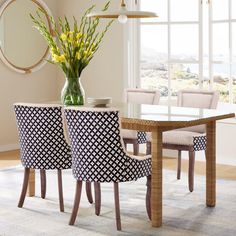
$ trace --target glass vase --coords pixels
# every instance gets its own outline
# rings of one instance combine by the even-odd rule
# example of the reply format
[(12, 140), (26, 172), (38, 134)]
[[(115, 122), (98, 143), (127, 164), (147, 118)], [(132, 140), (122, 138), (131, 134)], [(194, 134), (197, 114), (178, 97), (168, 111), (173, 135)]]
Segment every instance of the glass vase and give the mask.
[(61, 92), (61, 101), (63, 105), (67, 106), (80, 105), (84, 105), (85, 101), (85, 95), (84, 90), (81, 84), (80, 78), (66, 78), (66, 80), (63, 88)]

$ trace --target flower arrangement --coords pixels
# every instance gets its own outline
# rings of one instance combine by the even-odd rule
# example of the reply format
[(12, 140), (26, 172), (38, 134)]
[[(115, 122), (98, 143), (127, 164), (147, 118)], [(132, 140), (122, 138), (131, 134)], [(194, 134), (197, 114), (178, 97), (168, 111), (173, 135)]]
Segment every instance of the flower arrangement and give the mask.
[[(102, 31), (98, 31), (99, 22), (99, 18), (88, 18), (87, 15), (95, 8), (95, 4), (85, 11), (85, 12), (80, 21), (80, 26), (74, 16), (73, 18), (73, 28), (69, 23), (67, 17), (62, 18), (58, 18), (58, 23), (55, 22), (52, 16), (48, 16), (46, 12), (40, 9), (36, 12), (37, 16), (35, 18), (31, 13), (30, 15), (35, 27), (42, 35), (46, 41), (50, 49), (51, 59), (47, 61), (53, 64), (57, 64), (62, 69), (66, 76), (66, 83), (62, 92), (62, 102), (66, 105), (84, 105), (84, 94), (78, 94), (83, 92), (81, 88), (80, 80), (79, 79), (83, 70), (89, 63), (98, 49), (105, 35), (113, 21), (109, 21), (108, 23)], [(47, 25), (43, 19), (44, 16), (48, 17), (52, 26), (52, 30), (48, 29)], [(109, 8), (110, 2), (107, 2), (102, 10), (105, 11)]]

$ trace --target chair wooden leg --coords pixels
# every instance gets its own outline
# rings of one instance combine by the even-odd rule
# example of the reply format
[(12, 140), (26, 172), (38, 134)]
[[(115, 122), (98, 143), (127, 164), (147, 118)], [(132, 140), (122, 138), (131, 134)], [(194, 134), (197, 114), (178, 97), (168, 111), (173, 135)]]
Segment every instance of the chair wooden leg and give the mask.
[(77, 180), (76, 185), (76, 190), (75, 194), (74, 203), (73, 209), (71, 215), (70, 222), (69, 220), (69, 225), (74, 225), (77, 215), (79, 207), (81, 195), (82, 185), (82, 181)]
[(181, 150), (178, 150), (178, 157), (177, 172), (177, 179), (180, 179), (181, 177)]
[(151, 142), (147, 142), (146, 145), (146, 155), (151, 155)]
[(24, 177), (22, 189), (20, 197), (18, 204), (18, 207), (21, 208), (23, 207), (24, 202), (27, 190), (29, 180), (30, 168), (25, 168), (24, 175)]
[(119, 230), (120, 232), (121, 228), (121, 223), (120, 210), (119, 195), (119, 187), (118, 183), (114, 183), (114, 195), (115, 205), (116, 221), (117, 230)]
[(40, 174), (41, 188), (41, 198), (44, 199), (45, 199), (46, 193), (46, 171), (42, 169), (41, 171), (40, 169)]
[(93, 200), (91, 188), (91, 182), (86, 182), (86, 192), (87, 198), (90, 204), (91, 203), (92, 205), (93, 201)]
[(189, 151), (189, 164), (188, 177), (189, 187), (189, 191), (192, 192), (194, 188), (194, 172), (195, 156), (195, 151)]
[(138, 154), (139, 156), (139, 144), (135, 142), (133, 144), (133, 154), (137, 156)]
[(146, 210), (149, 218), (151, 221), (151, 176), (147, 176), (147, 182), (146, 187), (147, 185), (146, 200)]
[(64, 206), (63, 193), (62, 178), (62, 174), (61, 170), (58, 170), (58, 185), (59, 199), (60, 211), (63, 212), (64, 212)]
[(95, 196), (95, 213), (98, 217), (100, 215), (101, 207), (101, 192), (100, 183), (96, 182), (94, 182)]
[(124, 141), (125, 150), (127, 150), (127, 143)]

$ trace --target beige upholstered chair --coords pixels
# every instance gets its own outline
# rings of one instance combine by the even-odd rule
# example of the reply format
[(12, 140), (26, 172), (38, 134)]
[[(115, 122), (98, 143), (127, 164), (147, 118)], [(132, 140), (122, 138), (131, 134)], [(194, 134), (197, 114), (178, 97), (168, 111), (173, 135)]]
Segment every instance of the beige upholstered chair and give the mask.
[[(205, 136), (206, 129), (205, 125), (196, 126), (190, 127), (169, 131), (163, 133), (163, 148), (166, 149), (178, 150), (178, 160), (177, 175), (177, 179), (180, 179), (181, 169), (181, 151), (189, 151), (189, 166), (188, 175), (189, 189), (192, 193), (194, 186), (194, 171), (195, 155), (195, 151), (206, 150), (206, 134)], [(212, 109), (216, 109), (218, 103), (219, 97), (219, 91), (188, 90), (181, 90), (178, 94), (178, 98), (177, 102), (178, 106), (185, 107), (199, 108)], [(147, 145), (148, 147), (148, 153), (151, 153), (151, 145), (150, 140)]]
[[(158, 104), (160, 99), (160, 93), (158, 90), (138, 89), (125, 89), (124, 94), (124, 102), (128, 103), (143, 104)], [(137, 138), (138, 136), (138, 132), (136, 131), (124, 129), (122, 131), (122, 135), (125, 146), (127, 149), (127, 144), (132, 144), (133, 146), (133, 153), (134, 155), (138, 155), (139, 151), (139, 143)]]

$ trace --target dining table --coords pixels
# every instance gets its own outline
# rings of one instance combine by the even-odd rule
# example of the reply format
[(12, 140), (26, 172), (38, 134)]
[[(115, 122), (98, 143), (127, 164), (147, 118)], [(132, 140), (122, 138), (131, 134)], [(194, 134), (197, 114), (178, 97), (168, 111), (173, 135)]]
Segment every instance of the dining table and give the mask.
[[(214, 207), (216, 204), (216, 122), (219, 120), (235, 117), (235, 113), (228, 112), (223, 110), (204, 109), (185, 107), (180, 107), (169, 105), (157, 105), (135, 104), (113, 103), (108, 107), (114, 107), (120, 109), (121, 125), (122, 129), (127, 129), (147, 132), (151, 132), (151, 149), (152, 167), (151, 190), (151, 221), (152, 227), (159, 227), (162, 225), (163, 217), (163, 156), (162, 151), (163, 147), (162, 138), (163, 132), (176, 129), (200, 125), (206, 125), (207, 148), (206, 151), (206, 207)], [(28, 196), (35, 196), (35, 171), (31, 169), (28, 190)]]

